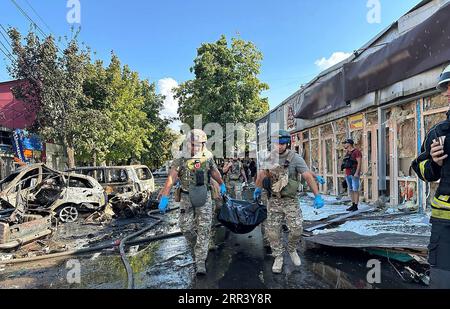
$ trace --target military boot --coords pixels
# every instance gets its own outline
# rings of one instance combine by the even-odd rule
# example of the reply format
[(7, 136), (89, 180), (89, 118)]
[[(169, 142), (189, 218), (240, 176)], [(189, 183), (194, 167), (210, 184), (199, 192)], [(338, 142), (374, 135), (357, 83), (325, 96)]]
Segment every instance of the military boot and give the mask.
[(197, 276), (201, 276), (206, 275), (206, 263), (204, 262), (197, 262), (196, 265), (196, 274)]
[(298, 251), (293, 251), (295, 252), (290, 252), (289, 254), (294, 265), (297, 267), (301, 266), (301, 260), (297, 252)]
[(282, 272), (283, 264), (283, 255), (281, 255), (276, 257), (272, 268), (273, 273), (278, 274), (280, 274)]

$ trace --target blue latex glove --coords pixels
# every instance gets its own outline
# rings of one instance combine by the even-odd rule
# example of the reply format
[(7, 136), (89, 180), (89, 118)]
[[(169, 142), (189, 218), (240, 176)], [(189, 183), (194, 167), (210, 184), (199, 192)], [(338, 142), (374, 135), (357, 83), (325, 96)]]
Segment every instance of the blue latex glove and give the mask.
[(322, 185), (326, 184), (325, 183), (325, 181), (323, 177), (321, 176), (317, 176), (316, 178), (318, 183)]
[(315, 198), (314, 203), (314, 207), (315, 209), (319, 209), (324, 207), (325, 203), (321, 195), (317, 195)]
[(223, 196), (225, 196), (227, 192), (226, 186), (223, 182), (220, 187), (220, 194)]
[(168, 207), (169, 202), (169, 198), (166, 196), (162, 196), (160, 202), (158, 206), (159, 209), (162, 214), (165, 214)]
[(262, 192), (261, 188), (256, 188), (254, 192), (254, 198), (255, 202), (257, 200), (261, 197), (262, 193)]

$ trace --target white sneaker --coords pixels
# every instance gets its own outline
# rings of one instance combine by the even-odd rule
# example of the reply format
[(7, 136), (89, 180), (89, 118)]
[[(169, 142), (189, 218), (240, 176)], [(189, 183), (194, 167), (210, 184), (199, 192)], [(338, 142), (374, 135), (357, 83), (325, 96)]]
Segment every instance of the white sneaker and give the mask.
[(273, 273), (278, 274), (280, 274), (282, 272), (283, 264), (283, 256), (281, 255), (277, 257), (276, 256), (272, 269)]
[(301, 266), (301, 260), (297, 252), (298, 251), (293, 251), (295, 252), (290, 252), (289, 254), (294, 265), (297, 267)]

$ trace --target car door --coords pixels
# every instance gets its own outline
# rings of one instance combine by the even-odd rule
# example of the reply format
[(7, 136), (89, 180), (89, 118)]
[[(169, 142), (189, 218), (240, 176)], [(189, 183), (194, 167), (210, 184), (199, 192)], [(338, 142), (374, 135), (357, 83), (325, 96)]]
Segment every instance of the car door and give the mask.
[(104, 198), (101, 186), (93, 184), (88, 178), (80, 177), (72, 175), (68, 175), (68, 183), (67, 190), (65, 196), (66, 202), (79, 205), (85, 203), (93, 205), (102, 205), (102, 198)]

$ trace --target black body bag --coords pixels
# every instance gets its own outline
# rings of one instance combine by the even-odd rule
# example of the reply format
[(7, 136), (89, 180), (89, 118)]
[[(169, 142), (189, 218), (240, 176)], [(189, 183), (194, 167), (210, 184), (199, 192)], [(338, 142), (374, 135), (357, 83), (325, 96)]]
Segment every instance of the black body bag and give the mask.
[(232, 199), (226, 196), (218, 217), (218, 221), (232, 232), (236, 234), (246, 234), (251, 232), (259, 225), (267, 219), (267, 207), (259, 202), (251, 202)]

